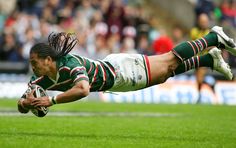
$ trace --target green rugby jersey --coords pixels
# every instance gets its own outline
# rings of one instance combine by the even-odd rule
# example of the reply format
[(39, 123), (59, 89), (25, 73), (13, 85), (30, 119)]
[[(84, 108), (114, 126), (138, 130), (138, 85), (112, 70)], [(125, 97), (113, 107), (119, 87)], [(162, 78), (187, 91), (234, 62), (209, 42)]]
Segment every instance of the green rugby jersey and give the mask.
[(84, 80), (88, 81), (90, 85), (91, 86), (90, 91), (103, 91), (108, 89), (112, 87), (114, 83), (115, 77), (115, 72), (113, 67), (110, 63), (102, 61), (96, 61), (76, 55), (69, 54), (65, 56), (56, 61), (57, 67), (57, 79), (55, 80), (52, 79), (47, 76), (43, 76), (39, 77), (33, 75), (29, 83), (29, 86), (33, 84), (35, 84), (39, 85), (43, 88), (48, 90), (52, 90), (65, 91), (73, 87), (75, 83), (79, 81)]

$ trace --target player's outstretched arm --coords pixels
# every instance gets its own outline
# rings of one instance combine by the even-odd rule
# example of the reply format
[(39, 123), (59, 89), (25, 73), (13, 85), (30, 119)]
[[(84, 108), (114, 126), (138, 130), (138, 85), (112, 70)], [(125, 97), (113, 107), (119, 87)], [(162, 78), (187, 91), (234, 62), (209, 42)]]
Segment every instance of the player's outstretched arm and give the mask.
[(90, 86), (88, 81), (84, 80), (80, 81), (75, 84), (75, 86), (63, 93), (58, 95), (56, 98), (56, 102), (59, 103), (63, 103), (72, 102), (78, 100), (87, 96), (90, 92)]
[(84, 80), (77, 82), (72, 88), (59, 95), (55, 97), (43, 97), (34, 99), (33, 103), (32, 103), (34, 106), (35, 107), (43, 106), (46, 107), (52, 106), (54, 104), (66, 103), (75, 101), (87, 96), (89, 94), (90, 90), (90, 86), (88, 81)]

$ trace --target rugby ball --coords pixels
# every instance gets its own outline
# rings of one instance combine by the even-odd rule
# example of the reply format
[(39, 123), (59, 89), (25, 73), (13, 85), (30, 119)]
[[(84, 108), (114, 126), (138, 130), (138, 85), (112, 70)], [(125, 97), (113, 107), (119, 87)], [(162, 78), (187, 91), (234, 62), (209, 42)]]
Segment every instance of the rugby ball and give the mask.
[[(41, 86), (37, 85), (32, 85), (31, 88), (33, 90), (35, 90), (33, 94), (35, 98), (46, 96), (48, 96), (46, 92)], [(31, 109), (31, 112), (38, 117), (43, 117), (48, 113), (49, 109), (48, 107), (39, 107), (36, 109)]]

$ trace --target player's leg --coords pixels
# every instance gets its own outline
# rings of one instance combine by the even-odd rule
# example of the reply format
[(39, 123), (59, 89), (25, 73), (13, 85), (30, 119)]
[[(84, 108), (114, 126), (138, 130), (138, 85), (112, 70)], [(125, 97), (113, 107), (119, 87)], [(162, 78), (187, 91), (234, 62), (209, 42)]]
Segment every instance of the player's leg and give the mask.
[(150, 76), (150, 80), (149, 85), (150, 86), (158, 84), (163, 83), (171, 76), (173, 72), (178, 66), (182, 64), (178, 58), (174, 55), (172, 51), (169, 52), (164, 54), (151, 56), (148, 56), (148, 59), (150, 67), (149, 72)]
[(224, 48), (231, 53), (236, 56), (236, 46), (233, 40), (233, 39), (230, 38), (224, 33), (222, 28), (217, 26), (216, 26), (212, 28), (210, 33), (203, 37), (197, 40), (184, 42), (176, 46), (173, 50), (173, 52), (180, 60), (182, 62), (192, 57), (203, 50), (204, 50), (209, 47), (214, 46)]
[(180, 74), (195, 68), (202, 67), (208, 67), (213, 69), (223, 74), (226, 78), (231, 80), (233, 76), (229, 67), (227, 63), (226, 63), (221, 55), (221, 51), (217, 48), (214, 48), (210, 50), (208, 54), (202, 56), (198, 56), (192, 57), (187, 60), (183, 61), (183, 63), (180, 63), (179, 59), (171, 52), (161, 55), (150, 56), (148, 57), (150, 65), (150, 73), (151, 77), (150, 86), (162, 83), (166, 81), (169, 77), (174, 76), (178, 74)]
[(192, 69), (195, 69), (201, 67), (208, 67), (219, 72), (224, 75), (227, 79), (232, 80), (233, 76), (233, 75), (229, 66), (224, 60), (221, 54), (221, 50), (215, 47), (216, 48), (211, 49), (208, 54), (206, 54), (202, 56), (196, 56), (189, 59), (185, 61), (176, 68), (176, 70), (174, 70), (172, 76), (183, 73)]

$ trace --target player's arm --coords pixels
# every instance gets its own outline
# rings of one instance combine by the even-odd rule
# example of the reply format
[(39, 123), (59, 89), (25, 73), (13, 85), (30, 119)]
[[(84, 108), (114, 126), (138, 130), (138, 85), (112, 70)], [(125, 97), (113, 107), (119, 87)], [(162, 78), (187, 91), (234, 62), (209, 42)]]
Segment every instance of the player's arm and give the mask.
[(87, 96), (89, 94), (90, 90), (90, 86), (88, 81), (86, 80), (82, 80), (77, 82), (76, 82), (74, 86), (70, 89), (61, 94), (58, 95), (54, 97), (47, 97), (49, 96), (34, 99), (33, 103), (34, 107), (45, 106), (43, 107), (48, 107), (53, 105), (54, 104), (66, 103), (75, 101)]
[(70, 89), (63, 93), (58, 95), (55, 99), (56, 103), (63, 103), (72, 102), (80, 99), (85, 97), (90, 93), (90, 89), (89, 82), (85, 80), (81, 80), (81, 81), (75, 83), (75, 85)]

